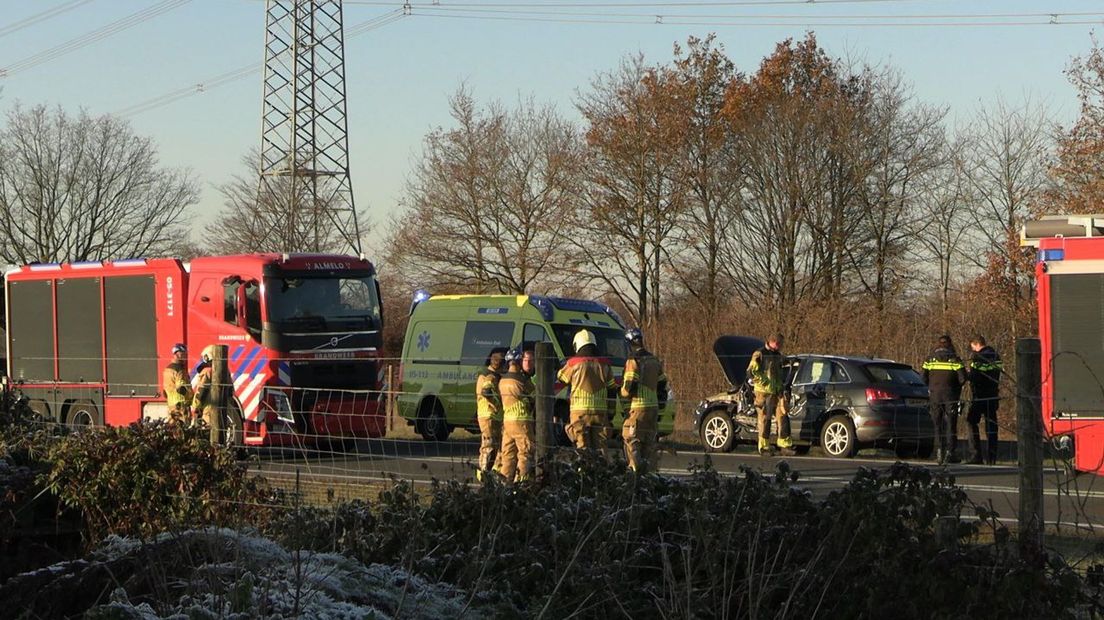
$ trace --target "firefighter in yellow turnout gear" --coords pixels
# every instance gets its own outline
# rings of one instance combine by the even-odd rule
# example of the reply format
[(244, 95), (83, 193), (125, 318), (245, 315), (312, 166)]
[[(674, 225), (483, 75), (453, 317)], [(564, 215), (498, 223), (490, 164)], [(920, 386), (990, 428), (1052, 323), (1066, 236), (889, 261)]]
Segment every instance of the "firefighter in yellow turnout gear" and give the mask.
[(570, 421), (565, 430), (568, 436), (579, 450), (599, 450), (605, 457), (611, 419), (616, 397), (616, 385), (608, 360), (598, 356), (597, 343), (593, 333), (584, 329), (575, 334), (573, 342), (577, 354), (568, 361), (558, 374), (558, 380), (570, 386)]
[(216, 345), (209, 345), (202, 350), (200, 362), (191, 381), (193, 391), (192, 412), (197, 421), (202, 420), (209, 425), (214, 409), (212, 399), (212, 377), (213, 373), (212, 364)]
[(483, 480), (486, 475), (497, 469), (499, 452), (502, 440), (503, 418), (502, 403), (499, 391), (500, 374), (503, 368), (504, 349), (494, 349), (487, 359), (487, 367), (476, 375), (475, 389), (477, 402), (477, 415), (481, 436), (478, 467), (476, 474), (477, 480)]
[(774, 415), (777, 437), (777, 446), (783, 455), (789, 456), (794, 454), (789, 422), (786, 412), (783, 360), (781, 349), (784, 340), (782, 334), (776, 333), (769, 338), (765, 346), (754, 352), (747, 369), (747, 374), (752, 383), (758, 426), (758, 447), (760, 454), (768, 455), (772, 452), (769, 440), (770, 430), (770, 417)]
[(638, 474), (645, 474), (656, 465), (656, 444), (659, 410), (667, 404), (667, 381), (662, 362), (644, 348), (643, 337), (640, 329), (634, 328), (626, 332), (627, 343), (630, 348), (630, 355), (626, 362), (621, 392), (621, 396), (629, 400), (625, 413), (626, 417), (622, 430), (625, 452), (629, 467)]
[(186, 366), (187, 352), (186, 346), (181, 343), (176, 343), (171, 350), (173, 361), (163, 369), (162, 386), (166, 397), (166, 401), (170, 422), (181, 423), (188, 421), (190, 417), (190, 407), (193, 397), (188, 371)]
[(533, 455), (535, 431), (534, 402), (535, 387), (529, 376), (524, 373), (521, 365), (522, 355), (520, 349), (514, 348), (506, 354), (507, 371), (500, 376), (499, 385), (503, 411), (503, 426), (500, 473), (508, 483), (525, 481), (530, 478), (533, 465)]

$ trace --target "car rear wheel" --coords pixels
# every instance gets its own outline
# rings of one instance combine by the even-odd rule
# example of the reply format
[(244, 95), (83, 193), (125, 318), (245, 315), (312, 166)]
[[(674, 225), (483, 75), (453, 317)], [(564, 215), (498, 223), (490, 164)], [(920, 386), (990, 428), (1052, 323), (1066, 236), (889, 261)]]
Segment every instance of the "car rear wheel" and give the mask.
[(821, 448), (830, 456), (836, 458), (852, 458), (856, 451), (857, 438), (853, 422), (847, 415), (836, 415), (829, 419), (821, 429)]
[(707, 453), (731, 452), (735, 442), (735, 428), (729, 415), (723, 410), (708, 412), (701, 424), (701, 441)]

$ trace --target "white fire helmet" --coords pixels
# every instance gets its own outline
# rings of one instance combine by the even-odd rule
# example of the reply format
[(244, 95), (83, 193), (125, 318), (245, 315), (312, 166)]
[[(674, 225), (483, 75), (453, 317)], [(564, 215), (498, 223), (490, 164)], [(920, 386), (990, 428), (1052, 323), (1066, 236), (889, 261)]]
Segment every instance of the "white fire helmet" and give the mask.
[(593, 333), (588, 330), (584, 329), (576, 333), (573, 340), (573, 345), (577, 353), (582, 347), (589, 345), (596, 345), (597, 342)]

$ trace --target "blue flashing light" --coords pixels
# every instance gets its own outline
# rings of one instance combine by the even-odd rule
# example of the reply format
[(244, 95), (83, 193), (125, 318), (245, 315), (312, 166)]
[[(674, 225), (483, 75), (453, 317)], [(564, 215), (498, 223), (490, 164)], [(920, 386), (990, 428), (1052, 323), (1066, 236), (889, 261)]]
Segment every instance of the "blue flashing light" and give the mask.
[(557, 308), (564, 310), (582, 312), (606, 312), (606, 307), (602, 304), (594, 301), (568, 298), (552, 297), (548, 300)]
[(424, 289), (417, 289), (414, 293), (409, 312), (410, 315), (412, 315), (416, 307), (421, 303), (430, 299), (432, 295)]
[(1060, 248), (1054, 248), (1050, 249), (1040, 249), (1037, 256), (1039, 262), (1061, 261), (1064, 260), (1064, 249)]
[(627, 325), (619, 315), (617, 312), (616, 313), (609, 305), (605, 306), (605, 311), (609, 316), (613, 318), (618, 325), (623, 329), (627, 329)]
[(551, 322), (554, 316), (553, 300), (543, 296), (531, 295), (529, 297), (529, 303), (537, 309), (543, 320)]

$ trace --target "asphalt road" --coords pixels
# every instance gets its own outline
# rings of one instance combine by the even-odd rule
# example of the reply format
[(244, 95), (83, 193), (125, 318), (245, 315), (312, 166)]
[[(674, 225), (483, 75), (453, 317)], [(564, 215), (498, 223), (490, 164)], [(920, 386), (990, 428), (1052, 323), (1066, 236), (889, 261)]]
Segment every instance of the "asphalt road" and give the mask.
[[(410, 440), (363, 440), (344, 447), (343, 451), (271, 451), (262, 453), (258, 472), (271, 477), (293, 477), (297, 472), (301, 479), (319, 483), (387, 482), (394, 477), (426, 484), (432, 479), (471, 478), (478, 449), (478, 439), (462, 438), (439, 443)], [(771, 473), (782, 459), (801, 475), (797, 485), (807, 489), (815, 496), (822, 496), (850, 481), (860, 467), (885, 468), (896, 460), (891, 453), (868, 450), (851, 459), (839, 459), (817, 456), (816, 451), (804, 457), (762, 457), (743, 447), (730, 454), (710, 455), (714, 469), (737, 476), (742, 465)], [(1045, 488), (1044, 518), (1049, 525), (1104, 535), (1104, 478), (1088, 474), (1071, 476), (1048, 462), (1044, 478)], [(945, 466), (975, 503), (992, 505), (1006, 523), (1015, 524), (1018, 507), (1018, 470), (1015, 462), (1004, 461), (994, 466), (958, 464)], [(702, 462), (705, 457), (699, 447), (684, 446), (662, 454), (660, 472), (667, 475), (685, 475), (693, 464)], [(907, 461), (913, 464), (934, 467), (931, 461)]]

